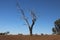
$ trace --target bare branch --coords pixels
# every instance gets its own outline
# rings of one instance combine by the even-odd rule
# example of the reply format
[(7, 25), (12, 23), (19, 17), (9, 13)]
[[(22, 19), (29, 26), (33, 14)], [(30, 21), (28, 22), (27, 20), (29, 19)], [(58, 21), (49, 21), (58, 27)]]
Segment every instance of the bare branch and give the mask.
[(36, 19), (36, 16), (34, 12), (32, 11), (31, 10), (31, 15), (32, 19)]
[(19, 11), (21, 11), (22, 16), (26, 23), (27, 23), (28, 27), (30, 27), (29, 23), (24, 13), (23, 9), (21, 9), (19, 3), (17, 1), (17, 7)]
[(32, 10), (31, 12), (32, 22), (31, 27), (32, 29), (36, 21), (36, 16), (34, 12)]

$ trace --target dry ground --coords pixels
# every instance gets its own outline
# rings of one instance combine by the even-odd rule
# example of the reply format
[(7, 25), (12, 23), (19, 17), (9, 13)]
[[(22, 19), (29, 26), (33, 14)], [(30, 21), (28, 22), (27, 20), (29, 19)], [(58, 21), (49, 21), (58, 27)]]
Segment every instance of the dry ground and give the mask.
[(46, 35), (40, 36), (42, 35), (38, 36), (37, 35), (35, 36), (31, 36), (23, 35), (25, 36), (21, 35), (0, 35), (0, 40), (60, 40), (60, 35)]

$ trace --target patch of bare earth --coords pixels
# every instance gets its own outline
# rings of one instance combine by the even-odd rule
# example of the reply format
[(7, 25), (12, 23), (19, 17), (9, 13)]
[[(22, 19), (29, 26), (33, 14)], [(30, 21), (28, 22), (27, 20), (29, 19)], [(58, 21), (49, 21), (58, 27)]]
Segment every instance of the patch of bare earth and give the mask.
[(60, 35), (41, 35), (33, 36), (21, 35), (0, 35), (0, 40), (60, 40)]

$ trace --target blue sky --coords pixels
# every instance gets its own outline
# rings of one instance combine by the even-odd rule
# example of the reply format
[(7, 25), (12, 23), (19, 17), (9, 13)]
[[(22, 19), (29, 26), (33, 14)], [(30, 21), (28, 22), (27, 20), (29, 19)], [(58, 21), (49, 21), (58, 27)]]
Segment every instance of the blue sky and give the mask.
[[(51, 34), (52, 33), (52, 29), (51, 31), (52, 27), (54, 27), (54, 21), (58, 19), (59, 17), (60, 19), (60, 0), (18, 0), (20, 3), (21, 9), (22, 7), (27, 17), (29, 12), (30, 14), (30, 10), (34, 10), (34, 11), (38, 17), (38, 18), (35, 25), (34, 24), (33, 33), (34, 35), (35, 33), (38, 34), (44, 33), (45, 34)], [(27, 26), (23, 24), (25, 24), (25, 23), (21, 17), (21, 13), (19, 13), (19, 11), (17, 9), (16, 4), (16, 0), (0, 0), (0, 32), (4, 32), (8, 31), (12, 34), (16, 34), (20, 33), (25, 34), (29, 34), (29, 30)]]

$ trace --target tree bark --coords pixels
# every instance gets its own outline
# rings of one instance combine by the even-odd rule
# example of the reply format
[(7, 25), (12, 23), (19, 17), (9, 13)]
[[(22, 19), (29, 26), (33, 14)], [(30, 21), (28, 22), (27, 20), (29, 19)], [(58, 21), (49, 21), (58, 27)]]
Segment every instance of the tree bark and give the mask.
[(30, 27), (30, 29), (29, 27), (30, 36), (34, 35), (32, 33), (32, 29), (34, 28)]

